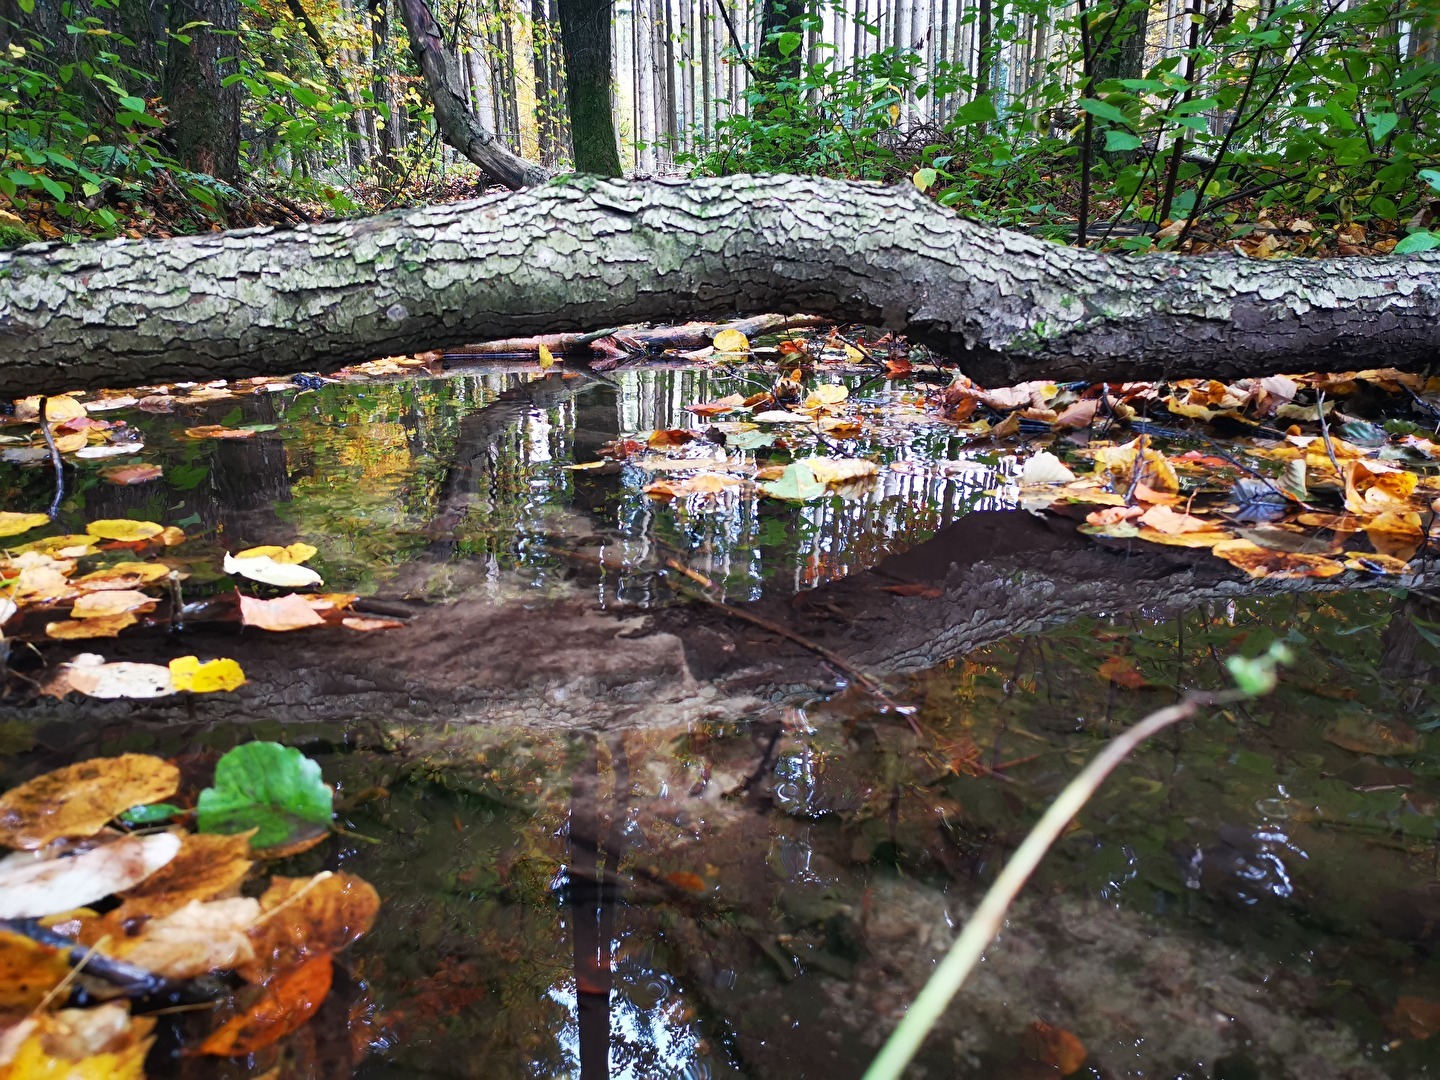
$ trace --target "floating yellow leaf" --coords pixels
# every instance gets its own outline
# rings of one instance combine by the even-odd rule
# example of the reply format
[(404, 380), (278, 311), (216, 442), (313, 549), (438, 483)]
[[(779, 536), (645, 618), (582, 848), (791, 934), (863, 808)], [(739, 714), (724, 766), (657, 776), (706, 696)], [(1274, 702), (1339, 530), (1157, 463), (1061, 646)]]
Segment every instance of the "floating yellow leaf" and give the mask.
[(1425, 538), (1420, 515), (1413, 511), (1386, 511), (1364, 521), (1364, 531), (1377, 552), (1407, 562), (1417, 553)]
[(232, 659), (217, 659), (202, 663), (194, 656), (185, 656), (170, 661), (169, 668), (171, 680), (177, 690), (186, 690), (196, 693), (203, 693), (234, 690), (246, 682), (243, 672), (237, 662)]
[(148, 1017), (129, 1017), (125, 1004), (110, 1003), (87, 1009), (70, 1009), (21, 1021), (28, 1028), (3, 1073), (5, 1080), (145, 1080), (144, 1062), (153, 1040), (151, 1033), (156, 1021)]
[[(50, 396), (46, 403), (45, 417), (49, 423), (56, 423), (88, 415), (86, 408), (73, 397), (68, 395)], [(15, 402), (15, 417), (20, 420), (32, 421), (39, 419), (39, 396), (31, 396)]]
[(86, 532), (90, 537), (126, 542), (132, 542), (149, 539), (162, 533), (163, 527), (153, 522), (124, 519), (103, 519), (89, 523), (86, 527)]
[(136, 624), (138, 620), (134, 612), (127, 611), (101, 617), (92, 617), (51, 622), (46, 625), (46, 636), (56, 640), (71, 640), (115, 637), (122, 630)]
[(1406, 560), (1387, 555), (1369, 552), (1345, 552), (1345, 568), (1355, 571), (1391, 575), (1401, 575), (1409, 572), (1409, 565)]
[(555, 359), (549, 348), (542, 343), (538, 347), (538, 354), (539, 364), (542, 370), (547, 370), (555, 364)]
[(36, 513), (0, 512), (0, 537), (7, 537), (21, 534), (48, 523), (50, 519), (46, 514)]
[(1420, 480), (1416, 474), (1376, 462), (1357, 459), (1344, 464), (1346, 509), (1354, 513), (1375, 513), (1390, 510), (1407, 510)]
[(64, 534), (29, 542), (14, 549), (17, 553), (32, 552), (67, 558), (76, 558), (91, 552), (99, 541), (95, 536), (77, 534)]
[(267, 558), (276, 563), (287, 564), (300, 564), (317, 554), (318, 548), (306, 543), (298, 542), (284, 547), (273, 545), (266, 545), (247, 549), (236, 554), (236, 559)]
[(147, 584), (164, 579), (171, 573), (171, 568), (163, 563), (147, 563), (127, 561), (75, 578), (73, 583), (88, 591), (129, 589), (138, 584)]
[(713, 346), (717, 352), (726, 353), (741, 353), (748, 352), (751, 347), (747, 337), (742, 332), (731, 329), (719, 331), (713, 338)]
[(847, 399), (849, 395), (849, 389), (842, 384), (834, 383), (826, 383), (818, 386), (812, 391), (807, 400), (807, 407), (811, 407), (837, 404)]
[(69, 974), (70, 964), (60, 950), (41, 944), (21, 935), (0, 931), (0, 1009), (6, 1012), (31, 1010), (43, 1000), (47, 993)]
[(134, 806), (163, 800), (178, 790), (180, 770), (162, 758), (143, 754), (124, 754), (116, 757), (92, 759), (42, 774), (6, 792), (0, 799), (0, 845), (30, 850), (39, 848), (60, 837), (91, 837), (118, 814)]

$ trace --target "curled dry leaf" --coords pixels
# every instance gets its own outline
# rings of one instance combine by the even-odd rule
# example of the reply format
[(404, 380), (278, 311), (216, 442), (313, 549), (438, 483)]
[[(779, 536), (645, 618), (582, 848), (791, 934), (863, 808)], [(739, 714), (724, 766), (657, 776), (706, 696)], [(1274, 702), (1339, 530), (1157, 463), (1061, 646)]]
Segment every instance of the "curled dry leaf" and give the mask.
[(803, 462), (821, 483), (829, 485), (840, 485), (873, 476), (879, 471), (875, 462), (856, 458), (807, 458)]
[(120, 813), (134, 806), (157, 802), (176, 793), (179, 783), (179, 769), (163, 759), (145, 754), (126, 754), (115, 757), (91, 759), (43, 774), (6, 792), (0, 799), (0, 845), (25, 849), (38, 849), (55, 839), (93, 836)]
[(716, 333), (712, 340), (715, 351), (719, 353), (741, 353), (748, 352), (750, 348), (749, 340), (744, 333), (733, 329), (725, 329)]
[(1067, 484), (1076, 480), (1076, 475), (1054, 454), (1048, 451), (1042, 451), (1027, 458), (1021, 472), (1020, 483), (1027, 486)]
[(237, 969), (248, 982), (262, 982), (273, 972), (288, 968), (316, 956), (337, 953), (371, 929), (381, 902), (373, 887), (358, 877), (325, 871), (307, 879), (275, 877), (261, 898), (262, 916), (250, 933), (257, 959)]
[(127, 836), (72, 857), (44, 859), (38, 857), (12, 856), (0, 862), (0, 919), (37, 918), (89, 905), (111, 894), (132, 888), (170, 861), (180, 849), (180, 837), (168, 832), (144, 836)]
[(333, 975), (333, 962), (328, 955), (318, 955), (299, 965), (277, 974), (264, 988), (257, 999), (242, 1013), (232, 1018), (205, 1039), (200, 1048), (202, 1053), (214, 1056), (231, 1057), (245, 1056), (271, 1045), (304, 1025), (324, 1001), (331, 987)]

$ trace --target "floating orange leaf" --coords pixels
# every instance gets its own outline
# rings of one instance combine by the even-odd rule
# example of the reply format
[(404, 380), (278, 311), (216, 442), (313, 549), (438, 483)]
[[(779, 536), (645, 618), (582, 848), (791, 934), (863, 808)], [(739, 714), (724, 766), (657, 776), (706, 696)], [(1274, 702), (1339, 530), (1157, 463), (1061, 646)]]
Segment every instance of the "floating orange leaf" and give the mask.
[(1131, 663), (1126, 657), (1114, 656), (1104, 661), (1096, 671), (1101, 678), (1127, 689), (1133, 690), (1142, 688), (1148, 684), (1145, 678)]
[(257, 432), (253, 430), (227, 428), (221, 425), (204, 425), (185, 429), (185, 436), (194, 439), (247, 439), (255, 437)]
[(270, 600), (259, 599), (241, 594), (240, 599), (241, 622), (245, 625), (276, 632), (288, 631), (324, 624), (324, 620), (305, 599), (298, 595), (292, 594)]
[(205, 1039), (200, 1048), (202, 1053), (213, 1056), (234, 1057), (246, 1056), (274, 1043), (304, 1025), (318, 1009), (330, 991), (333, 975), (333, 962), (328, 955), (320, 955), (275, 976), (264, 988), (257, 1000), (244, 1012), (232, 1018)]
[(102, 470), (102, 476), (109, 482), (120, 486), (136, 485), (160, 478), (163, 474), (163, 467), (151, 464), (135, 464), (137, 465), (117, 466)]

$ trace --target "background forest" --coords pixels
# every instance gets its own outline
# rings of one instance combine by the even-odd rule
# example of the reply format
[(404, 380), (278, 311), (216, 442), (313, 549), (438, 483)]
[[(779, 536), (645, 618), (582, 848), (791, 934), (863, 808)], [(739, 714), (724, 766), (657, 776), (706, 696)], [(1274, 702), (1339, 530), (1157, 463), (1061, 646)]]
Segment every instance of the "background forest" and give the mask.
[[(492, 179), (446, 143), (432, 103), (440, 92), (516, 154), (551, 171), (661, 175), (791, 172), (887, 181), (905, 178), (968, 216), (1138, 251), (1179, 245), (1195, 250), (1242, 237), (1249, 254), (1402, 252), (1435, 248), (1440, 192), (1440, 0), (884, 0), (439, 0), (431, 13), (423, 0), (363, 4), (355, 0), (0, 0), (0, 201), (5, 239), (159, 234), (346, 215), (476, 194)], [(434, 29), (447, 62), (428, 86), (406, 25)]]

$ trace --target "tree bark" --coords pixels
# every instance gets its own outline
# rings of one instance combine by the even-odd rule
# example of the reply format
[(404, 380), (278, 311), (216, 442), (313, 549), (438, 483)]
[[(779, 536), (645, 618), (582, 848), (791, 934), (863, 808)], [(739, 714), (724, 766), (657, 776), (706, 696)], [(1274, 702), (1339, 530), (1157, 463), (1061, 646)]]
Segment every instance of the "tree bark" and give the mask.
[(1004, 385), (1038, 377), (1088, 381), (1203, 376), (1223, 379), (1286, 370), (1337, 370), (1432, 361), (1440, 355), (1440, 255), (1268, 262), (1228, 256), (1125, 258), (1065, 247), (961, 219), (904, 184), (891, 187), (814, 178), (735, 176), (668, 184), (578, 179), (529, 191), (285, 231), (263, 229), (171, 239), (32, 246), (0, 255), (0, 395), (9, 396), (61, 389), (280, 373), (489, 339), (731, 314), (804, 313), (883, 324), (953, 360), (984, 385)]
[(616, 178), (622, 174), (611, 104), (612, 57), (611, 52), (611, 0), (560, 0), (557, 6), (566, 79), (566, 89), (576, 172)]
[(546, 170), (517, 156), (501, 145), (494, 134), (480, 125), (469, 105), (455, 59), (447, 47), (426, 0), (399, 0), (400, 11), (410, 35), (413, 50), (434, 104), (436, 121), (446, 142), (500, 183), (514, 190), (542, 183), (549, 177)]
[(171, 116), (177, 159), (191, 170), (233, 182), (239, 175), (240, 112), (240, 84), (225, 85), (224, 80), (239, 69), (233, 59), (239, 47), (239, 0), (171, 0), (169, 19), (171, 32), (189, 40), (171, 39), (168, 48), (163, 94)]

